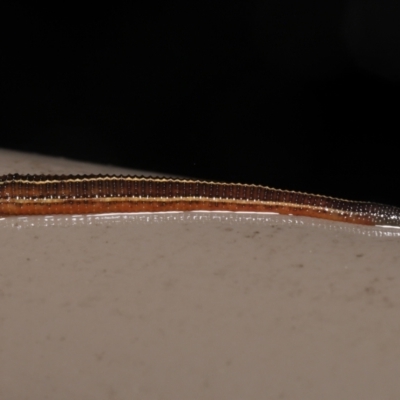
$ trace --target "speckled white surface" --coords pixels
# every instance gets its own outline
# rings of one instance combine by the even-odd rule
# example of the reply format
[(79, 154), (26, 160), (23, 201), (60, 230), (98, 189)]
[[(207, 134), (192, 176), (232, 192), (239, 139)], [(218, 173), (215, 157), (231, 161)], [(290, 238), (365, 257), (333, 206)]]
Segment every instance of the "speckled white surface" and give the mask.
[[(315, 220), (264, 215), (224, 213), (181, 213), (177, 214), (150, 214), (97, 217), (48, 217), (8, 218), (0, 220), (1, 257), (0, 266), (0, 398), (9, 399), (182, 399), (359, 399), (396, 399), (400, 397), (400, 238), (397, 231), (336, 224), (325, 224)], [(129, 172), (124, 170), (2, 151), (0, 155), (0, 172), (40, 173)]]

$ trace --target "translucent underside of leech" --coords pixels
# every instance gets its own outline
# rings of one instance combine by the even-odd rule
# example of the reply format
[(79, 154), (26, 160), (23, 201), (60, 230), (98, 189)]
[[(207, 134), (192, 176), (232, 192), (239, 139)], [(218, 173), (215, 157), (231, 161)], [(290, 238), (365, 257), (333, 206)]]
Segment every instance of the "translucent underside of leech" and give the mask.
[(305, 216), (368, 225), (377, 225), (400, 226), (400, 208), (373, 203), (352, 201), (317, 195), (282, 190), (256, 185), (211, 182), (192, 180), (127, 176), (90, 175), (74, 176), (20, 175), (19, 174), (0, 176), (0, 215), (28, 215), (77, 214), (143, 212), (192, 211), (274, 212), (279, 214)]

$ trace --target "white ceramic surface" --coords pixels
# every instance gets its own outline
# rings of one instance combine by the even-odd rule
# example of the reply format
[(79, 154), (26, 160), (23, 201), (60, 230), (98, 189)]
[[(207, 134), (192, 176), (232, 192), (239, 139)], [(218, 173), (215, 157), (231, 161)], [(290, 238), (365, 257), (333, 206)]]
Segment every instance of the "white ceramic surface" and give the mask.
[[(225, 213), (165, 213), (158, 214), (5, 218), (0, 220), (1, 255), (0, 260), (0, 399), (13, 399), (399, 399), (400, 395), (400, 240), (398, 230), (370, 228), (298, 218), (265, 215)], [(0, 173), (121, 173), (125, 170), (3, 151), (0, 155)]]

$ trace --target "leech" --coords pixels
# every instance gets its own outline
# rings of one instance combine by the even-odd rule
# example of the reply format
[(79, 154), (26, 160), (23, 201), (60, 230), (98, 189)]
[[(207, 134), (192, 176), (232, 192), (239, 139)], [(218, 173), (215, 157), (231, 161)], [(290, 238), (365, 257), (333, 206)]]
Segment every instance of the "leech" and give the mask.
[(0, 216), (23, 215), (87, 214), (145, 212), (190, 211), (268, 212), (289, 215), (305, 216), (366, 225), (400, 226), (400, 208), (373, 203), (344, 200), (330, 197), (276, 189), (257, 185), (210, 182), (197, 180), (150, 177), (98, 175), (65, 176), (35, 175), (21, 175), (16, 174), (0, 176)]

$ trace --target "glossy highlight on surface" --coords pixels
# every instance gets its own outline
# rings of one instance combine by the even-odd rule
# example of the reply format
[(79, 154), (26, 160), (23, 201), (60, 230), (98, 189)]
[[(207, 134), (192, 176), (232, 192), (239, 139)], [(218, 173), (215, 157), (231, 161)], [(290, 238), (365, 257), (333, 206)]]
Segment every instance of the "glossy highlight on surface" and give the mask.
[(11, 174), (0, 177), (0, 216), (24, 215), (87, 214), (142, 212), (195, 211), (268, 212), (289, 215), (305, 216), (366, 225), (400, 226), (400, 208), (373, 203), (338, 199), (330, 197), (276, 189), (258, 185), (201, 181), (197, 180), (154, 177), (98, 175), (27, 175)]

